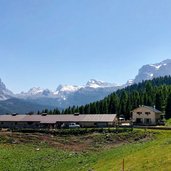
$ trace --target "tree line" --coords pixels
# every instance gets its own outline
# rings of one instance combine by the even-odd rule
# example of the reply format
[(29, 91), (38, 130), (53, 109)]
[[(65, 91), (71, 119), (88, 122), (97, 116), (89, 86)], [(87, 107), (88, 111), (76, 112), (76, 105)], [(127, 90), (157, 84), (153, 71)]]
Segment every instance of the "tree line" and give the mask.
[(85, 114), (113, 114), (124, 115), (125, 118), (128, 119), (130, 118), (130, 111), (136, 108), (140, 105), (154, 106), (159, 110), (165, 113), (165, 117), (167, 118), (171, 118), (171, 76), (166, 76), (164, 77), (155, 78), (152, 80), (144, 81), (140, 83), (132, 85), (122, 89), (118, 90), (115, 92), (109, 95), (102, 100), (101, 100), (84, 105), (80, 106), (71, 106), (61, 111), (57, 109), (51, 110), (50, 111), (46, 109), (43, 112), (51, 114), (72, 114), (76, 113)]

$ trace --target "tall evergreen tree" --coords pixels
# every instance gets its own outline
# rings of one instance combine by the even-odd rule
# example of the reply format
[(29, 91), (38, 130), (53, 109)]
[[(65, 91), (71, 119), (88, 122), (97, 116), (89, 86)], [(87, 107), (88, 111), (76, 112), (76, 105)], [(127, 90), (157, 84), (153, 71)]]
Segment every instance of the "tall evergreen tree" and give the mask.
[(84, 114), (84, 106), (83, 105), (79, 107), (79, 112), (80, 114)]
[(116, 93), (113, 93), (110, 97), (109, 95), (110, 100), (109, 101), (109, 105), (108, 112), (112, 114), (114, 114), (118, 113), (119, 102), (118, 95), (117, 97)]
[(167, 119), (171, 118), (171, 92), (168, 97), (165, 111), (165, 118)]
[[(168, 106), (169, 101), (168, 94), (171, 94), (171, 77), (169, 76), (165, 76), (167, 77), (156, 78), (152, 80), (142, 81), (144, 82), (132, 85), (120, 90), (118, 90), (114, 93), (113, 93), (102, 100), (85, 105), (78, 108), (79, 112), (82, 113), (88, 114), (93, 113), (111, 113), (124, 114), (126, 118), (128, 118), (131, 110), (139, 106), (140, 105), (145, 105), (152, 106), (156, 105), (156, 108), (162, 111), (166, 110), (167, 108), (167, 115), (169, 112), (169, 104)], [(70, 107), (64, 110), (63, 109), (63, 113), (67, 113), (69, 114), (74, 112), (75, 111), (75, 107)], [(77, 112), (77, 107), (76, 110)]]
[(156, 93), (156, 98), (155, 103), (156, 109), (161, 110), (159, 111), (164, 111), (165, 109), (165, 101), (163, 92), (160, 90)]
[(121, 94), (120, 101), (120, 114), (122, 114), (126, 115), (129, 111), (127, 110), (128, 96), (127, 92), (125, 91), (124, 90)]
[(88, 103), (87, 106), (86, 104), (84, 109), (85, 111), (84, 110), (85, 114), (90, 114), (90, 105)]
[(102, 102), (102, 114), (107, 114), (108, 112), (108, 106), (107, 99), (104, 99)]

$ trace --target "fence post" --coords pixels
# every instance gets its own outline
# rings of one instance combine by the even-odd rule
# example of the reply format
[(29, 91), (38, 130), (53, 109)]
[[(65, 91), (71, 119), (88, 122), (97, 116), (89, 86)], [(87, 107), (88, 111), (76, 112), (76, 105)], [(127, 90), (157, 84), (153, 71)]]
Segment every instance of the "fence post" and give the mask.
[(124, 171), (124, 160), (123, 158), (122, 167), (122, 171)]

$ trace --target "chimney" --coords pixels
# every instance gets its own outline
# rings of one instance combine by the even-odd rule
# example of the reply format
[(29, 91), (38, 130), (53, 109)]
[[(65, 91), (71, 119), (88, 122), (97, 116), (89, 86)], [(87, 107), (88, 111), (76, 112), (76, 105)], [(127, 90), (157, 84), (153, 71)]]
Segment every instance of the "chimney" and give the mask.
[(46, 116), (48, 114), (46, 113), (42, 113), (41, 116)]
[(19, 113), (13, 113), (10, 115), (15, 116)]

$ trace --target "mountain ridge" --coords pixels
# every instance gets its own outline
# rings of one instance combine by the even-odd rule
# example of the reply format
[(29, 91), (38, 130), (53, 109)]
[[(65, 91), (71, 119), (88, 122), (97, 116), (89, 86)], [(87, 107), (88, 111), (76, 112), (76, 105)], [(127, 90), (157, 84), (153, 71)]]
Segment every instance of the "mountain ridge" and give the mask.
[(158, 63), (152, 64), (143, 65), (139, 70), (137, 75), (136, 75), (134, 79), (132, 79), (128, 80), (125, 84), (121, 85), (116, 84), (114, 83), (110, 83), (94, 79), (90, 79), (86, 84), (82, 86), (72, 85), (61, 85), (57, 86), (56, 90), (52, 91), (54, 90), (45, 89), (38, 87), (34, 87), (29, 90), (26, 92), (22, 92), (18, 94), (15, 94), (6, 88), (5, 84), (0, 80), (0, 100), (3, 101), (13, 98), (15, 98), (21, 100), (27, 101), (32, 104), (36, 104), (42, 106), (58, 107), (63, 108), (74, 105), (84, 105), (88, 103), (103, 99), (106, 96), (117, 90), (143, 81), (144, 80), (149, 80), (158, 77), (167, 75), (171, 75), (171, 59), (167, 59), (163, 61)]
[(134, 83), (138, 83), (143, 81), (144, 80), (148, 80), (158, 77), (167, 75), (171, 75), (171, 59), (167, 59), (163, 61), (158, 63), (152, 64), (143, 65), (139, 70), (138, 75), (135, 77), (134, 82)]

